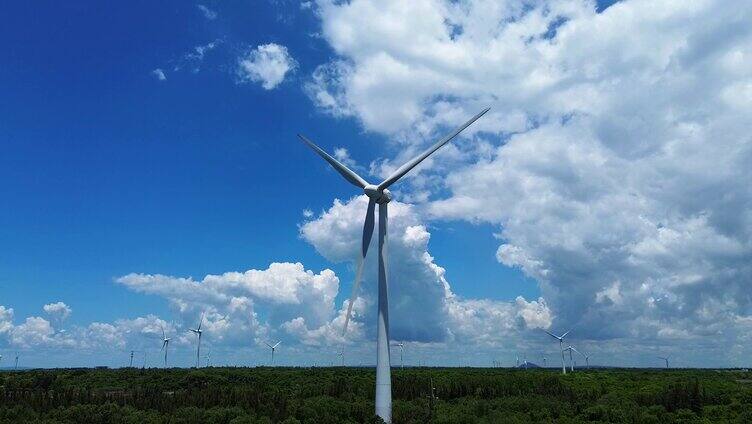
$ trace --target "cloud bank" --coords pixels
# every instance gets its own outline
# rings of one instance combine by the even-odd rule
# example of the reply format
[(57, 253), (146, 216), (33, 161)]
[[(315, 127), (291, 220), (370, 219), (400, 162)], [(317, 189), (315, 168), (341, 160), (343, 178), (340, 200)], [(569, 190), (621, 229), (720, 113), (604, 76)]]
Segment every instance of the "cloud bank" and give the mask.
[(409, 156), (445, 131), (488, 105), (493, 109), (453, 148), (443, 153), (453, 168), (428, 163), (406, 192), (434, 219), (458, 219), (497, 224), (502, 239), (496, 255), (503, 265), (519, 268), (538, 282), (558, 328), (576, 326), (583, 338), (610, 340), (625, 339), (656, 346), (700, 341), (738, 351), (752, 312), (752, 136), (752, 24), (752, 4), (729, 6), (720, 1), (682, 2), (622, 1), (599, 13), (593, 1), (490, 2), (422, 0), (413, 2), (356, 0), (346, 2), (318, 1), (323, 37), (338, 55), (313, 73), (305, 89), (319, 109), (336, 117), (355, 117), (366, 130), (390, 136), (400, 151), (395, 159), (374, 164), (374, 174)]

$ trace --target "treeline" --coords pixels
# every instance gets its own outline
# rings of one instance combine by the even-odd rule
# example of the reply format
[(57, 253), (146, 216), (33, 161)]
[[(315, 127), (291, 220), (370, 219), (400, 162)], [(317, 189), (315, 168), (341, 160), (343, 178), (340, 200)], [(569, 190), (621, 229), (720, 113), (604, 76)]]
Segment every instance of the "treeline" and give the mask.
[[(95, 423), (347, 423), (379, 422), (373, 415), (374, 370), (361, 368), (206, 368), (202, 369), (135, 369), (101, 370), (83, 369), (39, 370), (0, 373), (0, 422)], [(607, 423), (752, 422), (752, 374), (746, 372), (614, 370), (580, 371), (563, 376), (552, 370), (452, 369), (418, 368), (393, 371), (394, 423), (599, 422)]]

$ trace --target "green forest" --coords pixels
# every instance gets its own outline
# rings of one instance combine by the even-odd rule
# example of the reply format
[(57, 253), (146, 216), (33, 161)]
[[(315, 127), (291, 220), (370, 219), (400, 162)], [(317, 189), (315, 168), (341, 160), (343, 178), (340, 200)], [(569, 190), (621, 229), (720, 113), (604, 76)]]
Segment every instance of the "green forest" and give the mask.
[[(67, 369), (0, 372), (0, 423), (287, 423), (379, 423), (373, 412), (373, 392), (375, 373), (372, 368), (275, 368), (134, 369)], [(752, 423), (752, 372), (737, 370), (638, 370), (614, 369), (580, 370), (564, 375), (555, 370), (480, 369), (472, 368), (411, 368), (393, 370), (394, 423), (571, 423), (588, 422), (611, 423)]]

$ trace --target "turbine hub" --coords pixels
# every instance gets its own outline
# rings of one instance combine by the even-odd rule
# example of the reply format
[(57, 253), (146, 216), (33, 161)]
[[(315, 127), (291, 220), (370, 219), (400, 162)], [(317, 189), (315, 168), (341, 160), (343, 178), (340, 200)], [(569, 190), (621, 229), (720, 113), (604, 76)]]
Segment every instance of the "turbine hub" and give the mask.
[(379, 190), (377, 185), (369, 184), (364, 188), (364, 192), (369, 198), (374, 200), (375, 202), (380, 204), (384, 203), (388, 203), (391, 199), (391, 195), (388, 189)]

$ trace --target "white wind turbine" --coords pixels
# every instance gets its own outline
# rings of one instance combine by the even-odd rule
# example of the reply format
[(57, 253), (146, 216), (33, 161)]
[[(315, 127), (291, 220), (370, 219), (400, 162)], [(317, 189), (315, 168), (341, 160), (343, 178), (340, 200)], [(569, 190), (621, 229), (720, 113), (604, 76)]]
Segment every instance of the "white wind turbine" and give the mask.
[(400, 349), (400, 368), (403, 369), (404, 367), (403, 357), (404, 351), (404, 344), (403, 342), (399, 342), (392, 345), (394, 347), (399, 347)]
[(543, 362), (543, 368), (546, 368), (546, 364), (547, 358), (544, 356), (542, 356)]
[(574, 370), (573, 354), (572, 352), (577, 350), (572, 346), (570, 345), (564, 350), (568, 350), (569, 351), (570, 361), (570, 371), (573, 372)]
[(281, 341), (278, 341), (276, 344), (272, 345), (267, 342), (263, 342), (271, 349), (271, 366), (275, 365), (274, 364), (274, 353), (277, 347), (280, 345)]
[(562, 361), (562, 370), (563, 374), (566, 374), (566, 369), (564, 355), (563, 341), (566, 336), (571, 330), (570, 330), (566, 332), (560, 336), (557, 336), (551, 333), (546, 330), (542, 330), (544, 331), (552, 337), (558, 340), (560, 344), (560, 348)]
[(589, 355), (586, 355), (583, 353), (574, 348), (573, 348), (575, 352), (576, 352), (581, 355), (585, 359), (586, 363), (586, 368), (589, 369)]
[(132, 368), (133, 366), (134, 353), (139, 351), (134, 350), (130, 350), (130, 355), (129, 368)]
[(663, 357), (658, 356), (658, 358), (664, 360), (665, 362), (666, 369), (670, 368), (669, 367), (669, 360), (668, 362), (669, 356)]
[(169, 343), (171, 339), (167, 337), (166, 336), (163, 326), (160, 325), (162, 331), (163, 337), (163, 342), (160, 351), (164, 350), (164, 367), (167, 368), (167, 363), (168, 349)]
[(385, 180), (378, 185), (371, 184), (321, 149), (299, 133), (298, 137), (310, 147), (349, 182), (364, 191), (369, 200), (364, 225), (361, 249), (362, 253), (359, 257), (353, 289), (346, 316), (343, 334), (346, 330), (350, 319), (354, 302), (357, 295), (366, 255), (372, 237), (375, 224), (375, 204), (379, 205), (378, 273), (377, 357), (375, 408), (375, 413), (387, 423), (391, 423), (391, 412), (392, 408), (389, 339), (387, 264), (386, 258), (387, 242), (388, 204), (392, 197), (388, 188), (430, 155), (457, 136), (462, 131), (486, 113), (491, 108), (486, 108), (462, 125), (434, 144), (422, 153), (400, 167)]
[(208, 351), (206, 355), (205, 354), (206, 363), (206, 367), (209, 367), (210, 365), (211, 355), (211, 351)]
[(194, 330), (193, 328), (189, 328), (189, 330), (198, 336), (197, 343), (197, 351), (196, 364), (196, 368), (200, 368), (200, 348), (202, 335), (203, 331), (201, 330), (204, 314), (202, 311), (198, 326)]

